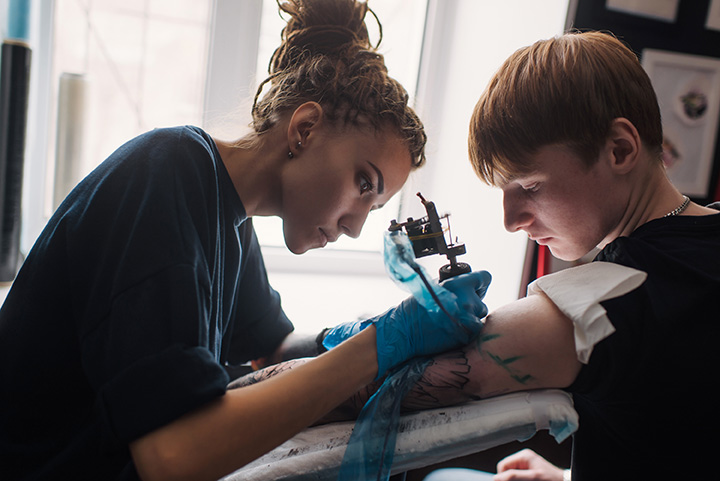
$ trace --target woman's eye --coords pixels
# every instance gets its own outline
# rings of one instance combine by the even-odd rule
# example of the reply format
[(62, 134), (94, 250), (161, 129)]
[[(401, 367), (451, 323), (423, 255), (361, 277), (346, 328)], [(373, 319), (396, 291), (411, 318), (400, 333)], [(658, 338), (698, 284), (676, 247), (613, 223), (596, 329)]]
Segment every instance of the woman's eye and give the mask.
[(360, 180), (360, 190), (361, 194), (368, 192), (372, 192), (374, 190), (374, 186), (367, 176), (363, 175), (361, 175)]

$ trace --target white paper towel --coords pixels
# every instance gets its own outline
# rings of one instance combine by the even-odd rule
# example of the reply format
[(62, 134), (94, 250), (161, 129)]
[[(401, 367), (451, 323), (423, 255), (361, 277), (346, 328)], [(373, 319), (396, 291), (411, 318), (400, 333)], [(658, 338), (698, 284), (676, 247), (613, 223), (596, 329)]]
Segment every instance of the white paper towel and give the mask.
[(641, 271), (609, 262), (592, 262), (587, 264), (562, 270), (539, 278), (528, 286), (528, 296), (542, 292), (569, 318), (573, 321), (576, 350), (580, 362), (587, 363), (595, 345), (615, 331), (604, 308), (598, 303), (621, 296), (637, 288), (645, 281), (647, 274)]

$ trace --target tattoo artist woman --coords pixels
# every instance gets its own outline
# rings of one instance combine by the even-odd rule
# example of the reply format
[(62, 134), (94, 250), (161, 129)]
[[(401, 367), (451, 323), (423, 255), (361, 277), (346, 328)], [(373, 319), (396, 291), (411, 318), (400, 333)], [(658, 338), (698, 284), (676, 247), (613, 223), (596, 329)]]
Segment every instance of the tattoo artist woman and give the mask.
[[(287, 248), (298, 254), (336, 240), (341, 234), (357, 237), (370, 210), (383, 206), (401, 187), (412, 169), (423, 163), (425, 135), (420, 121), (408, 106), (405, 89), (388, 76), (383, 59), (370, 44), (364, 19), (368, 5), (352, 0), (293, 0), (280, 6), (290, 18), (270, 65), (270, 77), (261, 85), (252, 111), (254, 132), (235, 142), (217, 141), (197, 127), (157, 129), (123, 145), (78, 185), (56, 212), (30, 252), (0, 312), (0, 463), (3, 479), (172, 479), (215, 480), (251, 461), (308, 426), (386, 370), (412, 356), (442, 351), (466, 343), (478, 332), (486, 310), (480, 299), (490, 276), (472, 277), (446, 284), (477, 317), (470, 316), (462, 329), (426, 312), (410, 299), (377, 319), (375, 324), (338, 348), (268, 382), (226, 392), (229, 378), (222, 366), (270, 355), (293, 329), (269, 284), (250, 218), (257, 215), (282, 217)], [(382, 353), (383, 339), (403, 339), (392, 353)]]

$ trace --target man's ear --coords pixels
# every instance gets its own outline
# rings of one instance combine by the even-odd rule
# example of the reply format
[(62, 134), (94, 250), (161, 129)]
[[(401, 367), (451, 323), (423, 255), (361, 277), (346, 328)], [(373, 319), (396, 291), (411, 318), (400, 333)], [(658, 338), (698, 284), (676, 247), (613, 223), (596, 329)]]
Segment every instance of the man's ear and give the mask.
[(642, 141), (637, 130), (632, 122), (625, 118), (616, 118), (611, 123), (610, 132), (607, 145), (610, 155), (611, 167), (617, 174), (625, 174), (633, 170), (637, 163), (641, 153)]
[(289, 152), (294, 155), (298, 155), (304, 146), (305, 148), (314, 138), (318, 128), (323, 120), (323, 110), (321, 105), (316, 102), (306, 102), (296, 108), (291, 117), (288, 127), (287, 135)]

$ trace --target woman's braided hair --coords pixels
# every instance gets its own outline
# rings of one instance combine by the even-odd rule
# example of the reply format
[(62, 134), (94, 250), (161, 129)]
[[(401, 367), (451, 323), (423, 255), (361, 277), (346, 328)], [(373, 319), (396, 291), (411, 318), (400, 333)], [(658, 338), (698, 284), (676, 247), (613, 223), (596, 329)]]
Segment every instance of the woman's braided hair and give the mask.
[[(370, 125), (376, 130), (394, 128), (407, 144), (415, 168), (425, 162), (424, 150), (426, 135), (421, 121), (408, 104), (408, 94), (401, 84), (389, 76), (383, 57), (370, 42), (364, 19), (367, 12), (373, 13), (365, 2), (354, 0), (278, 0), (279, 9), (291, 16), (281, 34), (282, 42), (272, 56), (268, 69), (269, 75), (257, 88), (252, 111), (254, 130), (258, 135), (268, 130), (278, 121), (280, 114), (293, 110), (305, 102), (314, 101), (322, 105), (327, 119), (342, 125)], [(380, 25), (380, 41), (383, 35)]]

